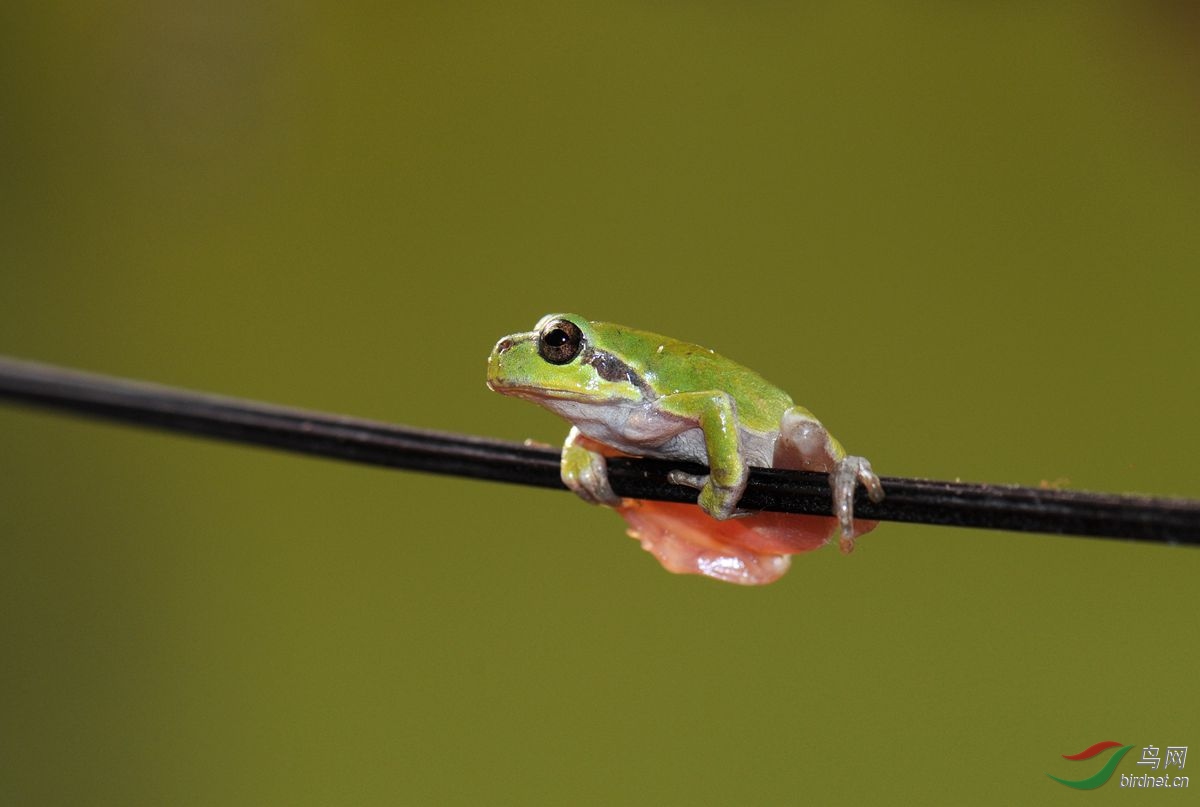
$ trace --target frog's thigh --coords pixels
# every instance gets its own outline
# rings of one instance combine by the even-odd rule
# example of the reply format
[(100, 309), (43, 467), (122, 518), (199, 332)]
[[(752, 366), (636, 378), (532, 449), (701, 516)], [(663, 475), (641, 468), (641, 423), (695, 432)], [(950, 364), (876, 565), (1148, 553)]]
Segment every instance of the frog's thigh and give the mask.
[(832, 471), (846, 452), (813, 415), (802, 407), (792, 407), (786, 411), (781, 419), (779, 437), (775, 445), (773, 467), (798, 470)]

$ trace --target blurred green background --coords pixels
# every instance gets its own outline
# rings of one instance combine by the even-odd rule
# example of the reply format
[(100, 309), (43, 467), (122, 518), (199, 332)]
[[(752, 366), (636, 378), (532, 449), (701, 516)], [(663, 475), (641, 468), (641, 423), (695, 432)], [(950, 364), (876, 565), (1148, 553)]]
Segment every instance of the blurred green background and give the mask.
[[(453, 431), (559, 442), (567, 426), (534, 407), (486, 391), (483, 362), (494, 340), (558, 309), (625, 323), (712, 346), (784, 386), (883, 473), (1199, 497), (1196, 299), (1200, 291), (1200, 184), (1194, 15), (1182, 4), (1015, 6), (730, 3), (284, 4), (136, 3), (5, 5), (0, 22), (0, 353), (188, 387)], [(0, 803), (17, 805), (1045, 803), (1124, 800), (1116, 780), (1083, 797), (1046, 777), (1083, 778), (1100, 765), (1061, 759), (1103, 739), (1136, 745), (1117, 771), (1140, 774), (1140, 746), (1200, 744), (1197, 550), (885, 523), (848, 559), (831, 550), (800, 557), (782, 582), (758, 590), (669, 575), (624, 535), (617, 517), (556, 492), (370, 469), (0, 407)]]

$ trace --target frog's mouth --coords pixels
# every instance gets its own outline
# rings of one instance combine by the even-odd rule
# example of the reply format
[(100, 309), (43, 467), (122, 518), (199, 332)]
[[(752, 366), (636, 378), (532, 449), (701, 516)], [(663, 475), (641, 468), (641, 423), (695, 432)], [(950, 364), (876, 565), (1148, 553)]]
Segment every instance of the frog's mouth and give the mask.
[(603, 403), (609, 400), (617, 399), (571, 390), (550, 388), (541, 386), (536, 387), (507, 382), (500, 379), (488, 378), (487, 383), (488, 388), (493, 391), (504, 395), (521, 398), (537, 402), (549, 399), (568, 401), (579, 403)]

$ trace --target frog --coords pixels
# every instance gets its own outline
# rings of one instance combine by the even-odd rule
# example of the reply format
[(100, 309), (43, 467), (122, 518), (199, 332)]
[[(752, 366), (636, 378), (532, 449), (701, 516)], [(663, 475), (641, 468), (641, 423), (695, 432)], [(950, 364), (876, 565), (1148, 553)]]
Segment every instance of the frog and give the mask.
[[(670, 571), (695, 573), (746, 584), (770, 582), (786, 571), (788, 555), (823, 545), (838, 531), (841, 552), (851, 553), (856, 539), (875, 525), (854, 518), (854, 492), (860, 483), (873, 503), (884, 499), (883, 485), (866, 457), (850, 455), (810, 411), (756, 372), (705, 347), (654, 333), (565, 312), (544, 315), (531, 330), (499, 338), (487, 361), (487, 387), (496, 392), (535, 403), (565, 419), (571, 427), (561, 449), (560, 470), (563, 484), (585, 501), (618, 509), (631, 531)], [(739, 508), (752, 467), (796, 469), (829, 473), (834, 518), (748, 512)], [(618, 455), (656, 458), (708, 466), (705, 475), (672, 470), (668, 480), (697, 491), (696, 506), (622, 499), (608, 481), (606, 458)]]

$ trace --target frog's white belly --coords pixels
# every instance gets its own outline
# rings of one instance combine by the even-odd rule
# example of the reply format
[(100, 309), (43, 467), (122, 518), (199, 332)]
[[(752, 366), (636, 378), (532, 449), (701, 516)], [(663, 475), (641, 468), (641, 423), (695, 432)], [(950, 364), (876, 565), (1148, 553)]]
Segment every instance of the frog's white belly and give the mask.
[[(693, 461), (702, 464), (708, 463), (704, 434), (694, 420), (662, 412), (651, 403), (625, 402), (598, 404), (556, 399), (542, 400), (543, 405), (565, 418), (589, 438), (629, 454)], [(760, 467), (771, 467), (778, 430), (766, 433), (739, 426), (739, 442), (743, 457), (748, 464)]]

